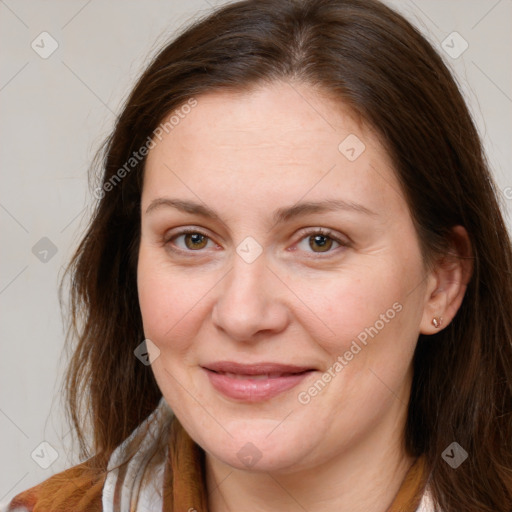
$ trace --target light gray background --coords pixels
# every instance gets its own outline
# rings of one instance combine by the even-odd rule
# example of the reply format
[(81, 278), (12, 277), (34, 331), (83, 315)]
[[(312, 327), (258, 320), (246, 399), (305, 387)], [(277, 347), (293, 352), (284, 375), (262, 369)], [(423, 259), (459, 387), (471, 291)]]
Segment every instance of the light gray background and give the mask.
[[(86, 172), (96, 149), (111, 129), (121, 104), (150, 56), (183, 24), (223, 2), (210, 0), (151, 1), (79, 0), (58, 1), (0, 0), (0, 63), (1, 153), (0, 226), (2, 233), (0, 278), (1, 338), (0, 377), (0, 502), (68, 467), (80, 462), (70, 444), (69, 428), (65, 423), (59, 390), (65, 362), (62, 352), (64, 333), (57, 295), (58, 279), (76, 244), (86, 222), (91, 199)], [(512, 0), (451, 0), (413, 1), (389, 1), (415, 23), (439, 50), (456, 73), (485, 143), (491, 165), (501, 192), (509, 226), (512, 207), (511, 137), (512, 129), (512, 75), (510, 63)], [(41, 46), (39, 34), (46, 30), (60, 45), (50, 57), (43, 59), (31, 47), (32, 40)], [(32, 247), (45, 236), (57, 247), (57, 254), (33, 253)], [(451, 33), (457, 31), (470, 46), (460, 57), (452, 58), (444, 51), (442, 41), (453, 52), (463, 49), (464, 41)], [(36, 463), (52, 462), (52, 454), (58, 458), (45, 470)]]

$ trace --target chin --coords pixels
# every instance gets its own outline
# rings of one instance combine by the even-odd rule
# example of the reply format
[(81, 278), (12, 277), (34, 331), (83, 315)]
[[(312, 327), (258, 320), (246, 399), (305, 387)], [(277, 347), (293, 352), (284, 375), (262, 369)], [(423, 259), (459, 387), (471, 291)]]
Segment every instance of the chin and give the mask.
[(221, 435), (213, 434), (211, 430), (204, 432), (191, 433), (195, 441), (209, 454), (221, 462), (237, 469), (258, 472), (275, 472), (286, 471), (292, 467), (296, 469), (312, 449), (311, 436), (307, 436), (309, 443), (304, 442), (304, 432), (294, 432), (284, 429), (279, 432), (275, 422), (254, 419), (253, 421), (233, 422), (225, 426), (232, 436), (230, 436), (223, 430)]

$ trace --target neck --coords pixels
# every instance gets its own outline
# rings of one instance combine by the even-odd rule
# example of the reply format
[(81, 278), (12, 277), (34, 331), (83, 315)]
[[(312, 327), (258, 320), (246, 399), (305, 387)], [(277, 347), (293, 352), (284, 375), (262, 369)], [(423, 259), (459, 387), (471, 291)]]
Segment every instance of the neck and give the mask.
[(206, 473), (209, 507), (210, 512), (227, 512), (244, 510), (244, 512), (269, 512), (286, 510), (292, 512), (316, 511), (329, 512), (386, 512), (393, 502), (408, 471), (415, 460), (407, 455), (403, 446), (403, 427), (405, 420), (404, 415), (399, 422), (391, 421), (388, 426), (380, 424), (379, 429), (342, 452), (334, 455), (323, 463), (300, 471), (253, 472), (234, 468), (209, 455), (206, 458)]

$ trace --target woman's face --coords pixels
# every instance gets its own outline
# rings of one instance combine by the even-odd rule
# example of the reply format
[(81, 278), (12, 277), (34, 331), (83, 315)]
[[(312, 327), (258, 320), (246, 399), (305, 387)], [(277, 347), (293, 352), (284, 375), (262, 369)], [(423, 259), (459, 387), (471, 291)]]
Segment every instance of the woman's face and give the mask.
[(351, 453), (368, 454), (385, 441), (390, 452), (400, 449), (412, 374), (411, 362), (433, 281), (425, 271), (412, 219), (387, 154), (372, 131), (352, 116), (348, 108), (324, 97), (307, 85), (279, 83), (245, 93), (222, 92), (199, 96), (195, 107), (160, 139), (148, 155), (143, 186), (141, 239), (138, 267), (138, 288), (145, 333), (153, 358), (152, 369), (163, 395), (191, 437), (213, 457), (235, 467), (279, 471), (311, 467)]

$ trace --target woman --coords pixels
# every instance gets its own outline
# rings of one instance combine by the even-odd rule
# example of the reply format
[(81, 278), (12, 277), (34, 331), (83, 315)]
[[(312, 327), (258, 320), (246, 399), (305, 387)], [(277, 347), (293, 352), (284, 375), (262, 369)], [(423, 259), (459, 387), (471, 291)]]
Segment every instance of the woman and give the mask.
[[(426, 40), (402, 17), (375, 0), (246, 1), (228, 5), (191, 27), (161, 51), (139, 79), (106, 146), (102, 184), (94, 191), (100, 202), (71, 265), (73, 327), (79, 340), (66, 378), (71, 413), (86, 461), (15, 497), (9, 510), (107, 510), (224, 511), (228, 510), (459, 511), (512, 511), (512, 249), (475, 127), (450, 72)], [(87, 406), (94, 433), (93, 456), (87, 451), (83, 417)]]

